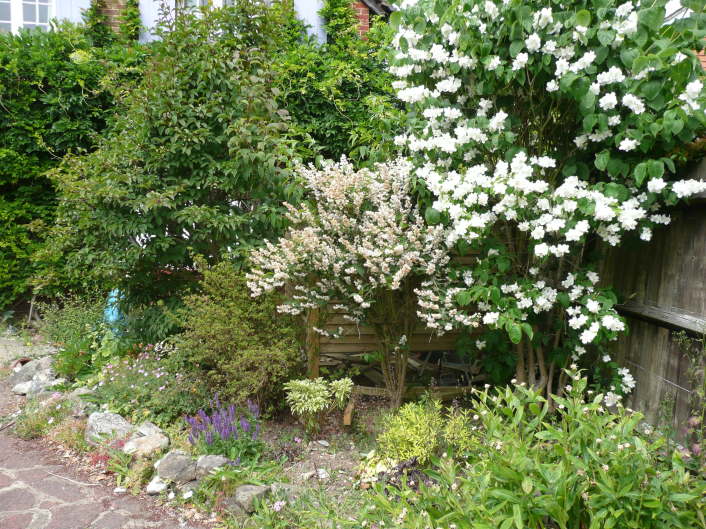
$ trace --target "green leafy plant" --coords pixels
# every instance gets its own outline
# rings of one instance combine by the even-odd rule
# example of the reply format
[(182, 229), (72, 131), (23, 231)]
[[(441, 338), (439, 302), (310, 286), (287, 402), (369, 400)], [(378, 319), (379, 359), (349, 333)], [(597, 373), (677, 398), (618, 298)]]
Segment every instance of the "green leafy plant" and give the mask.
[(57, 393), (57, 396), (43, 400), (32, 399), (27, 402), (15, 422), (14, 431), (21, 439), (33, 439), (45, 436), (53, 429), (57, 427), (70, 413), (70, 405), (62, 400)]
[[(46, 262), (34, 260), (35, 253), (42, 248), (45, 231), (53, 221), (56, 203), (55, 190), (45, 175), (46, 171), (56, 166), (67, 152), (92, 149), (97, 135), (111, 119), (116, 101), (114, 87), (139, 75), (145, 49), (139, 46), (94, 48), (86, 27), (63, 23), (46, 32), (0, 33), (0, 241), (0, 310), (27, 296), (33, 275), (37, 277), (37, 284), (44, 284), (48, 278)], [(80, 279), (72, 284), (64, 280), (63, 274), (53, 274), (57, 292), (84, 284)]]
[[(230, 7), (180, 13), (178, 17), (165, 17), (157, 31), (161, 40), (154, 45), (144, 80), (124, 98), (125, 110), (117, 116), (109, 132), (102, 137), (96, 150), (86, 155), (65, 158), (61, 168), (51, 174), (59, 194), (56, 224), (52, 232), (48, 254), (66, 270), (120, 289), (124, 312), (169, 308), (198, 283), (193, 261), (198, 254), (212, 265), (228, 253), (241, 258), (248, 249), (279, 233), (285, 224), (283, 200), (297, 201), (301, 190), (290, 177), (288, 166), (293, 155), (293, 142), (286, 138), (288, 116), (277, 107), (267, 52), (278, 33), (279, 12), (260, 2), (243, 0)], [(165, 335), (144, 337), (153, 342)]]
[(586, 390), (587, 380), (575, 371), (567, 371), (569, 383), (564, 397), (552, 396), (558, 407), (552, 415), (547, 397), (539, 390), (522, 385), (477, 392), (471, 409), (474, 438), (467, 452), (457, 459), (443, 456), (434, 460), (437, 469), (427, 472), (434, 484), (420, 487), (419, 491), (379, 487), (374, 499), (376, 507), (363, 519), (387, 524), (395, 520), (407, 527), (447, 526), (488, 528), (493, 527), (558, 528), (613, 527), (618, 529), (675, 527), (686, 528), (706, 527), (706, 480), (688, 472), (678, 451), (665, 458), (666, 440), (656, 434), (645, 435), (638, 430), (643, 416), (618, 407), (614, 413), (605, 407), (605, 395)]
[(123, 40), (130, 42), (133, 41), (138, 41), (142, 27), (139, 5), (139, 0), (127, 0), (123, 11), (119, 17), (119, 34)]
[(107, 6), (105, 0), (91, 0), (88, 8), (84, 10), (82, 15), (84, 24), (86, 29), (86, 35), (93, 46), (100, 47), (106, 46), (110, 44), (115, 40), (117, 36), (108, 23), (108, 18), (105, 12)]
[(329, 382), (320, 377), (315, 379), (292, 380), (284, 384), (287, 402), (293, 414), (300, 417), (307, 431), (311, 433), (317, 432), (320, 428), (322, 420), (326, 413), (336, 407), (342, 409), (350, 396), (354, 382), (347, 378)]
[(150, 420), (164, 427), (187, 414), (193, 414), (209, 400), (210, 390), (204, 381), (201, 373), (180, 350), (164, 344), (155, 345), (139, 345), (122, 357), (106, 363), (100, 374), (90, 380), (93, 385), (97, 385), (94, 400), (100, 404), (105, 404), (110, 410), (137, 421)]
[(181, 313), (180, 325), (186, 330), (174, 340), (181, 352), (201, 371), (211, 387), (225, 401), (244, 405), (248, 399), (255, 400), (264, 412), (271, 411), (280, 405), (282, 394), (282, 383), (295, 374), (298, 366), (299, 350), (296, 330), (291, 319), (276, 315), (276, 295), (256, 301), (251, 300), (243, 275), (232, 264), (224, 262), (205, 270), (200, 285), (201, 293), (188, 296), (185, 300), (185, 308)]
[(357, 20), (349, 2), (342, 0), (326, 0), (320, 13), (325, 21), (328, 39), (323, 45), (314, 38), (301, 38), (301, 28), (291, 27), (292, 40), (283, 43), (273, 58), (273, 66), (280, 105), (293, 117), (289, 133), (299, 141), (299, 149), (304, 160), (312, 160), (318, 156), (338, 160), (343, 154), (359, 165), (390, 158), (395, 149), (393, 138), (403, 118), (400, 105), (393, 97), (391, 83), (392, 78), (385, 67), (392, 31), (384, 20), (373, 20), (370, 30), (363, 39), (357, 33)]
[(426, 402), (414, 402), (403, 405), (398, 412), (391, 415), (384, 426), (384, 430), (377, 438), (380, 456), (398, 461), (402, 461), (414, 458), (421, 464), (427, 464), (435, 454), (439, 446), (439, 435), (443, 425), (441, 405), (438, 401), (430, 401)]

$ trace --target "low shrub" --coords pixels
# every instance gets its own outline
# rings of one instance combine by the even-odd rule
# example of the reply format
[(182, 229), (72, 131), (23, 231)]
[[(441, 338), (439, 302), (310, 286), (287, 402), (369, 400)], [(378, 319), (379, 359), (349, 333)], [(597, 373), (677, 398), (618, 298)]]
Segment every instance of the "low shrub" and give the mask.
[(164, 427), (187, 414), (193, 414), (209, 400), (209, 390), (201, 377), (201, 373), (190, 363), (181, 350), (163, 344), (140, 346), (126, 357), (106, 364), (96, 383), (96, 401), (107, 405), (109, 409), (137, 421), (150, 420)]
[(201, 286), (201, 293), (190, 296), (185, 299), (186, 308), (181, 314), (184, 331), (175, 341), (187, 359), (201, 369), (212, 391), (218, 393), (223, 400), (243, 406), (249, 398), (257, 403), (263, 411), (271, 411), (281, 406), (282, 398), (282, 384), (298, 371), (299, 347), (293, 321), (285, 316), (277, 316), (275, 296), (262, 298), (255, 301), (251, 299), (243, 277), (232, 264), (224, 262), (205, 271)]
[(83, 420), (75, 418), (68, 418), (62, 422), (49, 433), (52, 440), (69, 449), (79, 453), (89, 452), (90, 447), (85, 439), (85, 432), (86, 424)]
[(103, 322), (105, 302), (99, 294), (88, 296), (67, 296), (56, 298), (53, 302), (41, 305), (40, 310), (43, 318), (41, 329), (47, 339), (59, 346), (59, 350), (55, 356), (53, 365), (58, 374), (70, 380), (86, 379), (100, 372), (108, 362), (113, 361), (127, 354), (131, 347), (130, 343), (122, 334), (120, 329), (115, 329)]
[[(420, 487), (419, 491), (379, 486), (374, 497), (376, 507), (357, 519), (358, 523), (397, 524), (407, 527), (507, 528), (511, 527), (576, 529), (589, 527), (638, 528), (685, 528), (706, 527), (706, 480), (688, 472), (679, 451), (673, 451), (662, 436), (641, 434), (638, 427), (644, 416), (618, 407), (615, 412), (607, 408), (603, 396), (586, 390), (587, 381), (575, 372), (568, 372), (571, 383), (566, 389), (566, 397), (552, 396), (558, 408), (552, 412), (546, 398), (537, 391), (523, 385), (478, 393), (470, 411), (474, 436), (469, 442), (468, 451), (457, 459), (442, 456), (429, 474), (436, 484)], [(418, 411), (409, 422), (416, 425)]]
[(14, 428), (15, 433), (22, 439), (33, 439), (45, 436), (53, 429), (57, 427), (70, 413), (70, 405), (62, 400), (59, 393), (48, 399), (41, 401), (35, 399), (28, 401), (19, 416), (17, 417)]
[(287, 392), (286, 399), (293, 414), (301, 419), (306, 429), (310, 433), (318, 431), (322, 420), (326, 413), (335, 408), (343, 409), (352, 391), (353, 383), (348, 377), (328, 382), (320, 377), (314, 380), (306, 379), (290, 381), (283, 386)]
[(427, 463), (435, 455), (439, 445), (439, 433), (442, 429), (443, 423), (441, 405), (438, 401), (407, 403), (386, 421), (385, 429), (378, 437), (379, 451), (382, 456), (397, 461), (402, 461), (414, 458), (421, 464)]

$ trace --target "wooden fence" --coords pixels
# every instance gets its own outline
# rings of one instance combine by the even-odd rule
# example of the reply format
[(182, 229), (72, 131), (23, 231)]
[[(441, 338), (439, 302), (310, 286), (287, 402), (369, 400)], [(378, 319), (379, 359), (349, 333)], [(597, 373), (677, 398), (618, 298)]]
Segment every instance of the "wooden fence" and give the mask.
[[(620, 338), (616, 347), (617, 361), (630, 369), (637, 382), (628, 402), (629, 406), (645, 413), (648, 420), (654, 424), (659, 418), (671, 417), (676, 432), (682, 432), (689, 415), (692, 389), (688, 374), (690, 362), (684, 348), (675, 338), (675, 332), (682, 331), (694, 337), (701, 337), (706, 331), (706, 194), (702, 194), (674, 213), (671, 225), (655, 231), (651, 243), (629, 243), (610, 253), (604, 265), (602, 277), (606, 284), (613, 284), (627, 300), (618, 310), (628, 319), (630, 329), (628, 334)], [(687, 176), (694, 178), (706, 178), (706, 159)]]

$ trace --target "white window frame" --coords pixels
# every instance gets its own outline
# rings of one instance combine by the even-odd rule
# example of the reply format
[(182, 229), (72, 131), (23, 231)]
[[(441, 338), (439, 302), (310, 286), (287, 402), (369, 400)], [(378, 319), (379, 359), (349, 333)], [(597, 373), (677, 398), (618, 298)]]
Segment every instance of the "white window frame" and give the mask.
[[(10, 15), (11, 33), (17, 33), (24, 27), (25, 23), (23, 12), (23, 4), (26, 0), (10, 0)], [(56, 16), (55, 13), (56, 0), (45, 0), (47, 1), (42, 3), (48, 3), (48, 17), (46, 23), (34, 22), (26, 22), (35, 24), (35, 27), (42, 26), (49, 27), (49, 22)], [(38, 4), (37, 0), (34, 0), (27, 3)]]

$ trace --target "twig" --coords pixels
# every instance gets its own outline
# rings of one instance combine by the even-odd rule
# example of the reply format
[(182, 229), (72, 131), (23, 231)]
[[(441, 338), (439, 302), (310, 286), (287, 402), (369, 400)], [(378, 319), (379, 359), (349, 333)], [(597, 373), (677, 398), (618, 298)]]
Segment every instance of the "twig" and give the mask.
[(61, 476), (48, 471), (44, 471), (48, 474), (71, 482), (79, 485), (86, 486), (97, 486), (100, 484), (96, 483), (89, 483), (76, 481), (67, 477)]
[(0, 431), (2, 431), (14, 425), (16, 421), (13, 420), (4, 425), (0, 427)]

